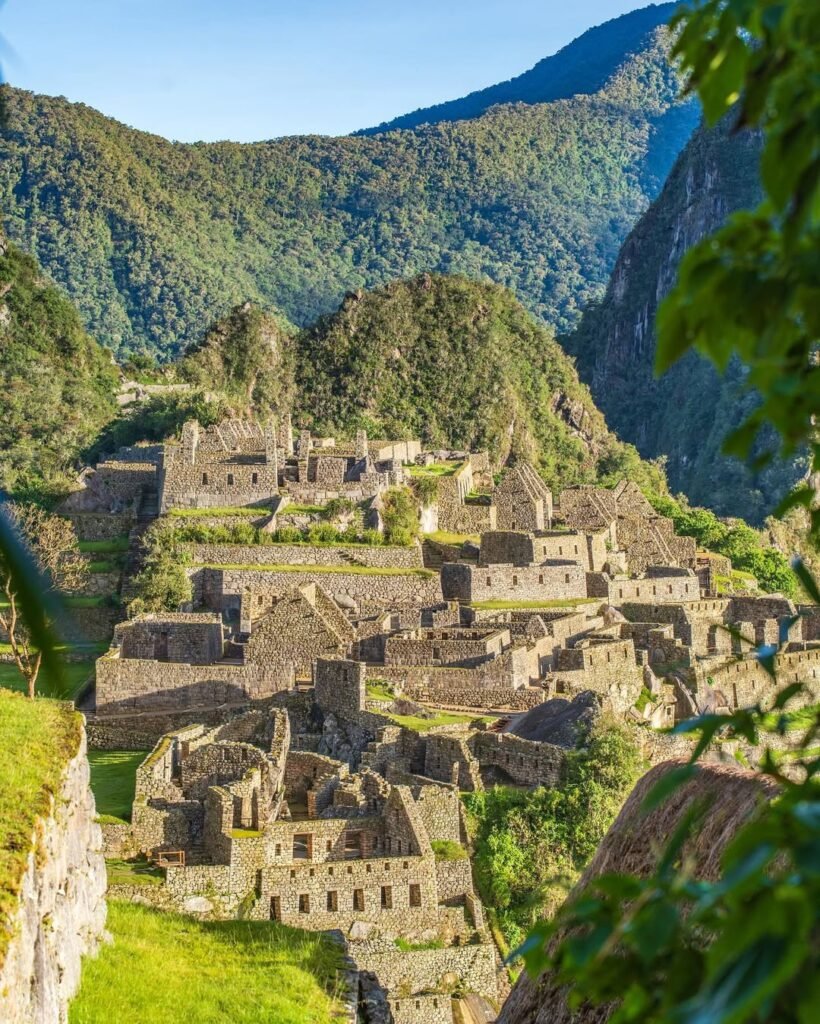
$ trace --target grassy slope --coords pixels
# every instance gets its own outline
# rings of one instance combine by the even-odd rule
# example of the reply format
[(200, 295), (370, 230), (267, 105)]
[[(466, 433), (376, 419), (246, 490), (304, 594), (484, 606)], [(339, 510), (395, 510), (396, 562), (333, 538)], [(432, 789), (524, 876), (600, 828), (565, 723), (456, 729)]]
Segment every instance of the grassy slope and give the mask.
[(108, 926), (115, 940), (94, 959), (85, 961), (81, 990), (70, 1006), (69, 1024), (166, 1024), (170, 1021), (188, 1021), (192, 1024), (261, 1024), (332, 1024), (334, 1007), (332, 991), (340, 955), (324, 936), (265, 922), (198, 922), (190, 918), (113, 900), (109, 906)]
[(49, 813), (51, 794), (58, 791), (63, 770), (77, 749), (80, 736), (80, 718), (69, 705), (43, 699), (31, 700), (0, 688), (0, 964), (4, 957), (9, 935), (6, 927), (16, 907), (17, 893), (24, 874), (36, 819)]
[[(94, 670), (94, 661), (84, 661), (82, 662), (69, 662), (64, 665), (65, 678), (67, 689), (64, 697), (68, 700), (74, 700)], [(25, 692), (25, 683), (15, 664), (0, 663), (0, 688), (21, 692)], [(38, 690), (45, 688), (47, 681), (45, 677), (38, 681)], [(0, 645), (1, 649), (5, 645)]]
[(88, 756), (91, 769), (91, 787), (95, 797), (98, 818), (110, 821), (130, 821), (135, 788), (135, 772), (146, 756), (147, 751), (90, 751)]

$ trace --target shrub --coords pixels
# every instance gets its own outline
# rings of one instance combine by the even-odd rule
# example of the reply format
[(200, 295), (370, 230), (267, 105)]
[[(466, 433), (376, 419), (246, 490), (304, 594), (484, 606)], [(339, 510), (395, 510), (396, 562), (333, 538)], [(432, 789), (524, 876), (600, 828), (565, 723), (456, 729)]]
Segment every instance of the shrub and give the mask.
[(286, 525), (277, 529), (273, 536), (276, 541), (282, 543), (300, 543), (303, 539), (302, 531), (293, 526)]
[(419, 510), (412, 493), (408, 488), (391, 488), (384, 494), (382, 509), (382, 516), (384, 524), (385, 538), (388, 543), (409, 543), (419, 534)]
[(330, 500), (325, 506), (320, 514), (321, 518), (328, 521), (340, 518), (354, 513), (356, 509), (356, 503), (349, 499), (343, 497), (339, 497)]
[(377, 529), (367, 528), (362, 533), (361, 538), (361, 542), (372, 546), (378, 546), (383, 544), (384, 540), (383, 536)]
[(310, 526), (307, 532), (307, 539), (312, 544), (325, 544), (338, 542), (339, 537), (339, 533), (335, 527), (331, 524), (326, 522), (321, 522)]

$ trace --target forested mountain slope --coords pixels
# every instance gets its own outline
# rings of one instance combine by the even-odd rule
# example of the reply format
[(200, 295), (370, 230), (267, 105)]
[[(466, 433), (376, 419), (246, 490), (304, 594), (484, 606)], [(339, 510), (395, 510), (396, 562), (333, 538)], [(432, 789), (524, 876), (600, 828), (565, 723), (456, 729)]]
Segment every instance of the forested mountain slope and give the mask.
[(355, 134), (370, 135), (400, 129), (410, 129), (439, 122), (463, 120), (482, 116), (491, 106), (514, 103), (541, 103), (570, 98), (580, 93), (590, 93), (602, 88), (629, 56), (646, 48), (654, 31), (668, 23), (677, 5), (673, 3), (651, 4), (589, 29), (556, 53), (541, 60), (531, 69), (509, 80), (473, 92), (463, 97), (416, 110), (371, 128), (364, 129)]
[(339, 311), (299, 335), (297, 362), (297, 415), (320, 431), (352, 431), (359, 427), (389, 437), (418, 436), (428, 445), (453, 445), (467, 449), (487, 448), (501, 461), (512, 455), (531, 459), (552, 487), (599, 480), (615, 482), (623, 474), (662, 490), (662, 473), (638, 459), (635, 450), (614, 438), (552, 333), (523, 308), (506, 288), (453, 276), (421, 275), (413, 280), (396, 282), (371, 292), (348, 295)]
[(684, 491), (693, 503), (759, 523), (800, 475), (802, 465), (777, 463), (757, 476), (739, 461), (720, 454), (725, 436), (744, 419), (756, 396), (742, 390), (742, 369), (734, 363), (721, 378), (711, 363), (691, 352), (658, 380), (653, 374), (657, 304), (673, 285), (678, 262), (689, 247), (718, 228), (734, 210), (754, 207), (761, 197), (758, 168), (761, 140), (750, 132), (734, 133), (728, 120), (711, 129), (699, 129), (678, 160), (660, 196), (640, 220), (622, 248), (603, 302), (587, 309), (577, 330), (561, 342), (576, 357), (579, 373), (619, 437), (636, 445), (647, 459), (665, 455), (671, 489)]
[(581, 308), (601, 294), (621, 243), (658, 188), (695, 124), (696, 107), (677, 102), (677, 81), (667, 63), (665, 29), (646, 35), (637, 51), (626, 53), (599, 90), (599, 71), (590, 70), (586, 93), (548, 103), (495, 107), (477, 119), (370, 137), (295, 137), (260, 143), (175, 144), (128, 128), (83, 105), (6, 88), (10, 125), (0, 138), (0, 200), (9, 233), (70, 293), (94, 336), (117, 352), (143, 351), (173, 354), (200, 337), (212, 321), (246, 299), (280, 311), (301, 326), (336, 308), (346, 292), (426, 271), (457, 272), (506, 284), (539, 316), (563, 331), (575, 325)]
[(0, 235), (0, 408), (0, 493), (9, 490), (21, 495), (61, 484), (74, 459), (116, 413), (115, 397), (120, 376), (111, 355), (85, 332), (79, 315), (65, 295), (43, 276), (35, 261)]

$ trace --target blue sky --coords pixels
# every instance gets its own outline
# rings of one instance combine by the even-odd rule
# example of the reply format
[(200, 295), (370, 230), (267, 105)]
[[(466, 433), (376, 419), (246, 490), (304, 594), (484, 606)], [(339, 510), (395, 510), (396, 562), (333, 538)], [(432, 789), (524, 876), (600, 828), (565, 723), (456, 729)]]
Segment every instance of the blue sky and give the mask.
[(7, 46), (2, 59), (6, 78), (20, 87), (82, 101), (132, 126), (184, 141), (230, 139), (247, 141), (304, 133), (343, 134), (514, 76), (561, 47), (588, 28), (648, 2), (639, 0), (391, 0), (75, 0), (7, 0), (0, 13), (0, 32)]

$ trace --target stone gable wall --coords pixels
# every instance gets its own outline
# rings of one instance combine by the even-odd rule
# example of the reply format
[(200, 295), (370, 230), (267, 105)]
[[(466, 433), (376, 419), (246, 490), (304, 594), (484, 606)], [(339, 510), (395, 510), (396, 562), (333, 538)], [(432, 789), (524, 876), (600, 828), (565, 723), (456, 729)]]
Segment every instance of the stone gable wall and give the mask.
[(183, 544), (182, 548), (189, 552), (193, 563), (208, 565), (300, 565), (335, 566), (351, 564), (374, 568), (420, 569), (424, 567), (420, 544), (414, 544), (406, 546), (386, 545), (347, 545), (275, 544), (219, 544)]
[(290, 665), (240, 665), (221, 662), (210, 665), (200, 665), (132, 659), (123, 660), (110, 653), (97, 661), (97, 718), (137, 711), (148, 712), (181, 711), (198, 706), (208, 707), (229, 703), (241, 703), (270, 696), (293, 687), (293, 671)]
[(559, 564), (529, 566), (491, 565), (479, 567), (466, 564), (445, 563), (442, 567), (441, 578), (442, 591), (446, 600), (458, 600), (466, 603), (492, 600), (551, 601), (587, 597), (586, 573), (581, 565), (569, 562)]

